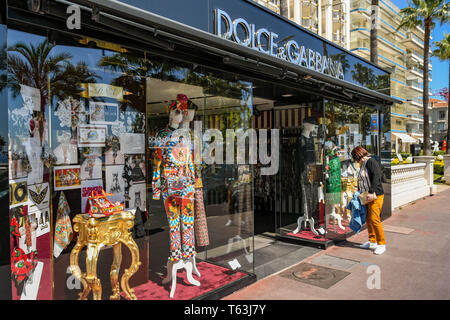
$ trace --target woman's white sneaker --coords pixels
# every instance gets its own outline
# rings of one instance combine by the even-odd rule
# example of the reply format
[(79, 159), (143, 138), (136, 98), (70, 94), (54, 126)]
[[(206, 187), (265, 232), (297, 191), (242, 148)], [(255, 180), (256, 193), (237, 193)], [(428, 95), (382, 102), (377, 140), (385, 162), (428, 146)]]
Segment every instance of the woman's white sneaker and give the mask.
[(385, 245), (378, 245), (374, 252), (374, 254), (380, 255), (384, 253), (386, 250), (386, 249)]
[(373, 243), (369, 241), (368, 241), (363, 244), (359, 246), (360, 248), (364, 249), (368, 249), (375, 250), (377, 247), (377, 243)]

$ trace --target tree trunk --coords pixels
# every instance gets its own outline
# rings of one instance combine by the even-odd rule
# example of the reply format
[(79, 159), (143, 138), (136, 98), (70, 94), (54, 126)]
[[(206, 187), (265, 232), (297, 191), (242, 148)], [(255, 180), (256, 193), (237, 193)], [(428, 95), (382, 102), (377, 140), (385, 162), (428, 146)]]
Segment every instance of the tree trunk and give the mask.
[(449, 154), (450, 154), (449, 148), (450, 138), (450, 59), (448, 60), (449, 64), (449, 81), (447, 101), (448, 102), (447, 119), (447, 129), (446, 146), (446, 153)]
[(431, 155), (430, 137), (429, 114), (429, 108), (428, 110), (429, 102), (429, 48), (430, 42), (431, 22), (431, 18), (426, 18), (424, 22), (425, 22), (424, 45), (424, 71), (423, 75), (424, 79), (423, 84), (423, 114), (424, 118), (423, 131), (424, 143), (423, 147), (424, 155), (428, 156)]
[(370, 61), (373, 63), (378, 64), (378, 44), (377, 40), (378, 36), (378, 18), (379, 4), (379, 0), (372, 0), (371, 3), (371, 19), (370, 40)]
[(288, 18), (289, 18), (289, 0), (280, 0), (280, 15), (285, 17)]

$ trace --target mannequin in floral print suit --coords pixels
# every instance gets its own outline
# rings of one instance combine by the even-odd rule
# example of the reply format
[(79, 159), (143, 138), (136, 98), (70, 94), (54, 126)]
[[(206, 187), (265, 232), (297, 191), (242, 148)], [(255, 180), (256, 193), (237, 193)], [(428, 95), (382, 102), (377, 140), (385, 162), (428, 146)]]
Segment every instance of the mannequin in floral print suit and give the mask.
[[(201, 285), (198, 281), (192, 278), (192, 269), (195, 265), (195, 255), (194, 214), (195, 173), (190, 139), (181, 136), (175, 138), (175, 132), (187, 111), (188, 98), (180, 93), (175, 100), (169, 104), (169, 125), (158, 133), (155, 145), (154, 158), (154, 169), (152, 183), (154, 200), (159, 200), (162, 195), (170, 229), (170, 254), (168, 264), (168, 275), (164, 282), (172, 280), (171, 299), (174, 295), (176, 284), (176, 269), (186, 268), (189, 282), (195, 285)], [(180, 128), (176, 133), (184, 133)], [(195, 267), (196, 275), (200, 275)]]

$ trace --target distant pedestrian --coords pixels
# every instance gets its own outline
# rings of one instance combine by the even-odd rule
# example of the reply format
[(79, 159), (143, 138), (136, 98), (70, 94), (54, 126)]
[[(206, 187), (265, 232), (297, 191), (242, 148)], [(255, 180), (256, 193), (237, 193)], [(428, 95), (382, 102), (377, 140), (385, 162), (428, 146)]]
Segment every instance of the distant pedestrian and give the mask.
[(358, 190), (361, 194), (367, 191), (367, 210), (366, 223), (369, 236), (369, 240), (360, 246), (362, 249), (373, 249), (375, 254), (383, 254), (386, 249), (386, 245), (383, 228), (381, 222), (381, 214), (384, 198), (384, 193), (381, 181), (382, 173), (379, 163), (374, 159), (370, 157), (368, 151), (360, 146), (353, 148), (351, 153), (352, 159), (361, 166), (358, 176)]

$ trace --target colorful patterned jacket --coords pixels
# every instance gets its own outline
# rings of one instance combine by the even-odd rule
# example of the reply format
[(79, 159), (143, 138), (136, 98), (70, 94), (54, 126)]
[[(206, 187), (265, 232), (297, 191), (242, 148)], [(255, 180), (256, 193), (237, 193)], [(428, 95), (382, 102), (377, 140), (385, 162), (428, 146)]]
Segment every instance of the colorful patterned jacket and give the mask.
[(154, 200), (159, 200), (162, 192), (163, 200), (172, 195), (176, 195), (183, 198), (193, 196), (194, 191), (195, 177), (195, 170), (193, 164), (193, 159), (191, 142), (189, 139), (181, 138), (177, 140), (171, 139), (175, 129), (168, 126), (157, 134), (154, 145), (155, 150), (153, 155), (155, 166), (152, 179), (153, 197)]

